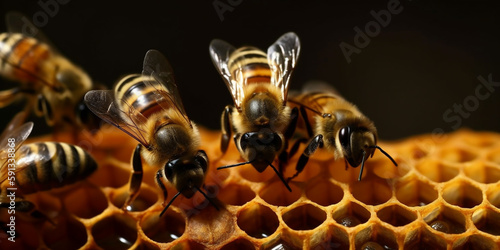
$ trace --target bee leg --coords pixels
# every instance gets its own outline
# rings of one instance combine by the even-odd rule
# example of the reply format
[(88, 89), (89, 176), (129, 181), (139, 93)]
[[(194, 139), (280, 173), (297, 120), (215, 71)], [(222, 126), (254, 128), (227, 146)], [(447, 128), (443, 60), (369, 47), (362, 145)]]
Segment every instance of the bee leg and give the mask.
[(163, 172), (163, 167), (156, 172), (156, 182), (157, 184), (163, 192), (164, 199), (162, 205), (166, 205), (165, 204), (168, 194), (167, 190), (166, 188), (162, 181), (163, 177), (164, 179)]
[(222, 114), (221, 119), (221, 128), (222, 134), (221, 139), (221, 143), (220, 147), (223, 154), (227, 151), (228, 146), (230, 142), (231, 136), (231, 123), (230, 116), (231, 114), (232, 108), (230, 105), (226, 106)]
[(11, 88), (13, 89), (3, 90), (5, 91), (0, 91), (0, 108), (6, 107), (7, 106), (16, 101), (20, 98), (22, 97), (21, 92), (22, 92), (20, 88)]
[(25, 213), (29, 213), (30, 216), (36, 219), (40, 219), (49, 221), (52, 225), (56, 225), (54, 221), (53, 221), (46, 215), (41, 212), (35, 208), (35, 206), (32, 202), (25, 200), (15, 201), (15, 210), (21, 212)]
[(300, 146), (300, 144), (308, 142), (306, 138), (299, 138), (301, 139), (297, 139), (291, 148), (289, 153), (288, 156), (289, 154), (289, 159), (293, 157), (297, 152)]
[(300, 112), (304, 120), (305, 126), (306, 124), (306, 129), (310, 139), (312, 137), (314, 136), (311, 124), (308, 117), (307, 112), (304, 106), (301, 106), (300, 108)]
[(122, 208), (124, 210), (126, 210), (129, 205), (133, 202), (138, 195), (142, 181), (143, 173), (141, 155), (141, 151), (143, 147), (141, 144), (138, 144), (134, 152), (133, 157), (132, 163), (133, 167), (133, 172), (130, 180), (129, 195)]
[(289, 182), (294, 178), (301, 172), (302, 172), (306, 165), (308, 161), (310, 156), (320, 147), (323, 147), (323, 135), (319, 134), (312, 139), (300, 157), (296, 166), (296, 172), (293, 176), (288, 178), (286, 182)]
[(290, 157), (288, 151), (287, 152), (288, 147), (288, 143), (295, 131), (296, 126), (298, 118), (298, 110), (296, 107), (292, 109), (291, 114), (291, 119), (289, 124), (284, 134), (284, 149), (280, 154), (278, 158), (279, 160), (279, 169), (280, 173), (283, 173), (283, 170)]

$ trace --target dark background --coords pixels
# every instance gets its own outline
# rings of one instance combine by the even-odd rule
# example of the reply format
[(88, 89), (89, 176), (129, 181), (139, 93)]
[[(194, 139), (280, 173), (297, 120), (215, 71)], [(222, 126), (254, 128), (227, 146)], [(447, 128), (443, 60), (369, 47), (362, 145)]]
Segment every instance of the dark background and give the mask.
[[(476, 78), (481, 75), (486, 78), (491, 74), (494, 81), (500, 81), (500, 4), (496, 1), (455, 1), (451, 4), (437, 3), (433, 1), (401, 0), (402, 12), (392, 16), (389, 25), (381, 30), (360, 53), (351, 55), (352, 63), (347, 62), (339, 46), (342, 41), (354, 46), (355, 26), (364, 30), (367, 23), (374, 20), (369, 11), (387, 10), (389, 1), (372, 1), (368, 4), (359, 2), (335, 1), (314, 2), (284, 1), (219, 0), (215, 2), (229, 6), (232, 10), (224, 11), (222, 21), (214, 7), (214, 1), (136, 1), (131, 5), (122, 1), (112, 4), (103, 2), (72, 0), (65, 4), (58, 4), (58, 10), (41, 29), (64, 55), (87, 71), (93, 79), (111, 86), (121, 75), (141, 72), (145, 51), (154, 48), (164, 53), (173, 66), (181, 95), (190, 119), (212, 129), (218, 129), (221, 110), (232, 101), (227, 88), (211, 62), (208, 51), (209, 42), (215, 38), (223, 39), (236, 46), (247, 44), (257, 46), (264, 50), (285, 32), (294, 31), (300, 37), (302, 49), (298, 64), (290, 82), (290, 89), (299, 89), (308, 80), (320, 80), (329, 82), (348, 100), (354, 103), (376, 123), (381, 139), (390, 140), (441, 129), (446, 132), (454, 130), (455, 122), (443, 120), (443, 114), (455, 104), (463, 104), (466, 97), (475, 95), (475, 89), (480, 83)], [(479, 106), (460, 125), (476, 130), (500, 131), (500, 87), (485, 100), (479, 101)], [(1, 16), (10, 10), (20, 11), (31, 18), (43, 9), (38, 1), (3, 1), (0, 5)], [(0, 111), (4, 123), (21, 107), (16, 106)], [(37, 118), (36, 132), (44, 130), (43, 121)], [(6, 30), (3, 20), (0, 29)]]

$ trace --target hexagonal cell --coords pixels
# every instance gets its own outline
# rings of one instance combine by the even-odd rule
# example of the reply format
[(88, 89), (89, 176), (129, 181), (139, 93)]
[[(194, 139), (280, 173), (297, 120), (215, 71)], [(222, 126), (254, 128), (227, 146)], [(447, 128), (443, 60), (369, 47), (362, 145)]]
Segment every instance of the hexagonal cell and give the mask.
[(183, 235), (185, 231), (186, 226), (186, 222), (184, 216), (180, 213), (172, 209), (168, 209), (160, 218), (159, 216), (161, 211), (152, 212), (147, 214), (142, 220), (140, 225), (146, 236), (150, 239), (156, 242), (163, 243), (168, 243), (173, 241), (177, 239)]
[(371, 213), (362, 206), (355, 202), (351, 202), (336, 209), (335, 209), (332, 215), (333, 219), (338, 223), (343, 226), (348, 227), (353, 227), (367, 222), (371, 216)]
[(476, 227), (477, 228), (482, 231), (489, 234), (497, 236), (500, 236), (500, 213), (492, 209), (488, 208), (489, 209), (483, 209), (474, 211), (472, 218), (473, 221)]
[(494, 183), (500, 181), (500, 168), (497, 166), (493, 164), (489, 163), (485, 163), (481, 161), (478, 161), (477, 163), (469, 165), (464, 168), (464, 172), (466, 176), (474, 180), (479, 182), (488, 184), (490, 183)]
[(411, 154), (412, 158), (416, 160), (426, 157), (428, 155), (428, 151), (421, 146), (419, 145), (413, 145), (411, 149)]
[(349, 187), (352, 194), (357, 200), (362, 202), (368, 205), (379, 205), (384, 203), (388, 201), (392, 196), (392, 191), (387, 181), (387, 180), (379, 178), (369, 178), (371, 179), (366, 178), (359, 182), (352, 183)]
[(230, 205), (241, 206), (250, 201), (256, 196), (254, 192), (247, 186), (234, 183), (235, 184), (230, 184), (223, 188), (219, 190), (221, 191), (217, 194), (217, 198), (223, 202)]
[(436, 189), (432, 185), (427, 183), (420, 180), (414, 176), (398, 181), (395, 188), (396, 196), (397, 200), (406, 205), (411, 207), (420, 206), (424, 206), (433, 202), (438, 198), (438, 193)]
[(433, 232), (430, 231), (426, 228), (425, 227), (419, 237), (412, 241), (407, 244), (405, 244), (404, 249), (418, 250), (419, 249), (429, 249), (446, 250), (447, 248), (447, 244), (445, 240)]
[(303, 246), (299, 245), (293, 243), (299, 243), (297, 242), (291, 242), (289, 239), (285, 238), (279, 238), (279, 239), (264, 243), (261, 247), (262, 250), (301, 250)]
[(409, 210), (398, 204), (394, 204), (383, 208), (377, 212), (377, 217), (381, 219), (383, 221), (392, 225), (393, 226), (397, 227), (404, 226), (416, 220), (417, 216), (416, 212)]
[(242, 238), (237, 238), (239, 239), (234, 240), (220, 248), (222, 250), (243, 249), (256, 249), (256, 248), (253, 243), (246, 239)]
[(498, 143), (498, 137), (497, 135), (492, 133), (493, 134), (488, 135), (487, 133), (479, 133), (477, 134), (472, 134), (469, 136), (465, 136), (460, 140), (462, 141), (469, 145), (476, 147), (484, 148), (491, 147)]
[(453, 162), (460, 162), (460, 163), (464, 162), (468, 162), (473, 160), (477, 158), (477, 156), (475, 153), (465, 149), (459, 148), (454, 148), (446, 148), (441, 150), (438, 154), (439, 158), (442, 160)]
[(327, 179), (323, 179), (319, 181), (314, 181), (306, 187), (306, 196), (312, 201), (320, 205), (324, 206), (328, 206), (337, 203), (341, 201), (344, 195), (342, 188), (334, 184)]
[(296, 207), (284, 213), (282, 217), (285, 224), (289, 226), (292, 230), (310, 230), (315, 228), (322, 224), (326, 219), (326, 213), (320, 208), (310, 204), (305, 204)]
[[(113, 161), (114, 165), (109, 163), (100, 165), (97, 171), (92, 175), (88, 179), (89, 181), (97, 186), (106, 187), (111, 187), (116, 188), (121, 187), (125, 185), (129, 182), (130, 177), (132, 168), (130, 164), (125, 163), (116, 161)], [(129, 169), (125, 168), (129, 165)]]
[(131, 247), (135, 242), (137, 238), (137, 234), (136, 221), (128, 215), (116, 214), (102, 219), (93, 226), (91, 231), (94, 239), (97, 245), (102, 248), (107, 249), (127, 249)]
[(435, 182), (446, 182), (454, 178), (459, 174), (459, 170), (457, 167), (451, 166), (445, 163), (432, 159), (425, 159), (418, 163), (415, 167), (417, 171), (429, 179)]
[(268, 207), (258, 203), (249, 203), (240, 210), (237, 215), (237, 222), (238, 226), (250, 236), (256, 238), (265, 238), (273, 234), (277, 229), (279, 225), (279, 221), (277, 216), (275, 212)]
[(315, 230), (315, 232), (310, 238), (310, 242), (309, 244), (311, 249), (316, 250), (330, 249), (349, 250), (349, 236), (347, 232), (342, 228), (336, 225), (332, 225), (326, 230)]
[[(278, 178), (272, 168), (269, 165), (263, 172), (259, 173), (251, 164), (246, 164), (248, 165), (239, 166), (238, 165), (237, 170), (241, 177), (252, 182), (265, 182), (270, 180), (275, 177)], [(218, 171), (222, 171), (224, 170), (220, 170)]]
[(497, 164), (500, 164), (500, 149), (493, 149), (495, 150), (491, 150), (487, 155), (487, 158), (488, 160)]
[[(496, 242), (490, 238), (482, 235), (476, 234), (469, 236), (467, 241), (462, 247), (461, 245), (461, 249), (466, 249), (483, 250), (498, 249), (499, 247), (498, 242)], [(452, 248), (455, 249), (457, 248)]]
[[(138, 195), (132, 203), (127, 207), (127, 211), (131, 211), (134, 212), (139, 211), (143, 211), (147, 209), (153, 205), (158, 201), (158, 195), (150, 187), (142, 184)], [(124, 186), (124, 187), (111, 193), (110, 198), (111, 203), (118, 208), (122, 208), (127, 198), (129, 197), (128, 186)]]
[(495, 207), (500, 209), (500, 182), (499, 184), (490, 186), (487, 190), (486, 193), (488, 201)]
[(482, 191), (477, 187), (465, 181), (456, 181), (448, 184), (443, 188), (442, 195), (443, 199), (450, 204), (464, 208), (472, 208), (482, 203), (483, 197)]
[(277, 181), (267, 185), (259, 192), (259, 196), (264, 200), (270, 204), (277, 206), (288, 206), (290, 205), (300, 198), (301, 194), (301, 190), (296, 186), (291, 183), (289, 184), (293, 192), (291, 192), (287, 189), (281, 181)]
[[(311, 157), (307, 164), (304, 168), (302, 172), (300, 172), (297, 176), (293, 178), (292, 182), (306, 182), (315, 177), (326, 167), (331, 165), (329, 162), (322, 161), (317, 158), (320, 154), (314, 154), (314, 157)], [(284, 170), (284, 175), (286, 178), (291, 177), (296, 174), (296, 167), (298, 159), (291, 159), (287, 166)], [(301, 155), (303, 151), (298, 150), (297, 155)]]
[[(25, 199), (28, 201), (32, 202), (35, 206), (36, 210), (49, 218), (54, 218), (58, 216), (61, 212), (63, 210), (62, 205), (63, 207), (61, 200), (53, 195), (49, 192), (40, 192), (32, 194), (26, 196)], [(33, 217), (35, 216), (30, 216)]]
[(81, 247), (86, 244), (87, 238), (87, 234), (85, 226), (79, 221), (71, 217), (63, 217), (61, 216), (54, 227), (54, 225), (46, 223), (42, 231), (43, 240), (47, 246), (51, 249), (77, 249)]
[(355, 237), (355, 249), (361, 249), (365, 250), (372, 249), (398, 249), (398, 246), (396, 238), (395, 233), (390, 230), (386, 228), (375, 225), (371, 225), (356, 233)]
[(103, 212), (108, 206), (108, 201), (105, 195), (101, 190), (101, 189), (92, 185), (88, 184), (81, 187), (73, 191), (64, 198), (64, 204), (67, 210), (71, 213), (81, 218), (89, 219)]
[(424, 212), (423, 215), (424, 220), (433, 230), (441, 232), (448, 234), (458, 234), (466, 232), (466, 227), (465, 216), (459, 211), (449, 207), (443, 205), (432, 210)]

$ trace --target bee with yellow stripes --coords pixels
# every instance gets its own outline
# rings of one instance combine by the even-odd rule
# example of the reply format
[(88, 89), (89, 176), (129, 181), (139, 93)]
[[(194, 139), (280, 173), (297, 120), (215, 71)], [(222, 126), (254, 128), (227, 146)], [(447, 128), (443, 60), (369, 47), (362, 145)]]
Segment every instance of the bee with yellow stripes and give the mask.
[(168, 61), (159, 51), (149, 50), (145, 55), (142, 74), (129, 75), (118, 81), (113, 90), (106, 91), (102, 90), (89, 91), (85, 96), (85, 101), (91, 111), (104, 120), (120, 129), (135, 139), (139, 142), (134, 152), (132, 161), (133, 171), (130, 184), (130, 194), (122, 209), (127, 209), (130, 204), (138, 195), (142, 179), (143, 170), (141, 157), (151, 166), (160, 167), (156, 174), (156, 183), (163, 192), (165, 203), (167, 196), (167, 190), (165, 185), (169, 182), (173, 184), (178, 191), (165, 207), (160, 216), (164, 213), (180, 193), (189, 199), (197, 192), (202, 193), (208, 200), (212, 202), (201, 189), (203, 185), (208, 166), (208, 158), (204, 150), (199, 150), (200, 144), (200, 135), (196, 126), (187, 116), (180, 97), (173, 75), (173, 71)]
[(305, 167), (310, 156), (319, 148), (324, 148), (333, 154), (336, 160), (344, 158), (347, 171), (348, 164), (355, 168), (361, 165), (358, 181), (361, 180), (365, 162), (368, 157), (372, 156), (377, 148), (392, 161), (395, 166), (397, 165), (393, 158), (377, 145), (377, 130), (372, 121), (359, 111), (357, 107), (343, 98), (331, 87), (324, 83), (315, 82), (306, 85), (301, 93), (295, 93), (290, 96), (289, 101), (290, 105), (298, 106), (303, 122), (298, 123), (298, 129), (304, 124), (306, 135), (297, 141), (290, 151), (290, 155), (293, 155), (297, 150), (300, 143), (308, 141), (308, 144), (300, 157), (296, 166), (296, 173), (287, 179), (288, 182), (297, 176)]
[(19, 87), (0, 91), (0, 107), (5, 107), (23, 98), (27, 98), (25, 113), (27, 117), (33, 109), (36, 116), (44, 117), (48, 126), (60, 126), (67, 125), (74, 127), (92, 129), (98, 128), (98, 121), (83, 103), (83, 95), (94, 87), (91, 79), (86, 72), (63, 56), (42, 33), (25, 17), (21, 14), (16, 12), (9, 12), (6, 16), (7, 32), (0, 34), (0, 75), (5, 78), (19, 83)]
[[(21, 113), (16, 116), (3, 133), (0, 143), (0, 159), (2, 159), (0, 167), (0, 207), (10, 207), (14, 201), (16, 211), (29, 212), (36, 216), (43, 216), (36, 210), (33, 211), (34, 205), (29, 201), (23, 199), (22, 196), (61, 187), (73, 184), (86, 178), (92, 174), (97, 168), (97, 164), (93, 157), (83, 149), (77, 146), (65, 143), (55, 142), (38, 142), (22, 145), (31, 132), (33, 125), (32, 121), (19, 126), (23, 116)], [(16, 196), (8, 195), (13, 192)]]
[(298, 59), (300, 48), (300, 43), (296, 33), (290, 32), (283, 35), (273, 44), (269, 47), (266, 53), (255, 47), (242, 47), (237, 49), (223, 40), (213, 40), (210, 45), (210, 53), (213, 63), (225, 82), (233, 98), (234, 106), (229, 105), (224, 109), (221, 120), (222, 128), (221, 150), (225, 154), (231, 139), (231, 135), (234, 131), (234, 139), (236, 146), (245, 162), (218, 168), (218, 169), (238, 166), (251, 163), (258, 172), (262, 172), (269, 166), (273, 169), (289, 190), (292, 191), (279, 171), (272, 164), (278, 154), (283, 160), (282, 153), (286, 147), (288, 138), (293, 134), (296, 112), (286, 105), (289, 79)]

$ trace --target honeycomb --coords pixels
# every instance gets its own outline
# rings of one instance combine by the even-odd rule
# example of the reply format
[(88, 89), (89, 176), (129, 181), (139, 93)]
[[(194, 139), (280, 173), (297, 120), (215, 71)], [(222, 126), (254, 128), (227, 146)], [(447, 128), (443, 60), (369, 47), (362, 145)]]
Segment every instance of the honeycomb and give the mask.
[[(81, 134), (77, 141), (64, 134), (32, 138), (27, 142), (53, 140), (71, 142), (88, 150), (99, 163), (99, 169), (88, 179), (71, 186), (30, 195), (25, 198), (33, 202), (41, 212), (49, 216), (54, 223), (20, 215), (16, 222), (16, 243), (9, 242), (5, 233), (0, 234), (2, 249), (259, 249), (500, 249), (500, 134), (462, 129), (439, 137), (427, 134), (391, 142), (380, 142), (380, 146), (398, 162), (398, 167), (393, 166), (389, 159), (379, 152), (366, 162), (365, 171), (362, 181), (357, 181), (359, 167), (346, 169), (343, 161), (334, 162), (330, 154), (319, 151), (312, 157), (304, 171), (290, 184), (292, 192), (287, 191), (271, 168), (260, 174), (249, 165), (216, 171), (218, 166), (239, 162), (239, 154), (232, 143), (226, 155), (221, 155), (219, 148), (220, 132), (201, 128), (202, 144), (210, 158), (210, 168), (205, 182), (207, 195), (216, 200), (219, 211), (199, 193), (190, 199), (180, 196), (160, 219), (163, 199), (154, 182), (155, 167), (146, 166), (139, 196), (126, 211), (120, 209), (128, 194), (128, 183), (131, 172), (130, 159), (137, 142), (115, 128), (105, 127), (95, 135)], [(292, 176), (297, 155), (290, 160), (284, 176)], [(176, 192), (173, 187), (168, 187), (169, 201)], [(6, 220), (6, 212), (2, 210), (0, 220)]]

